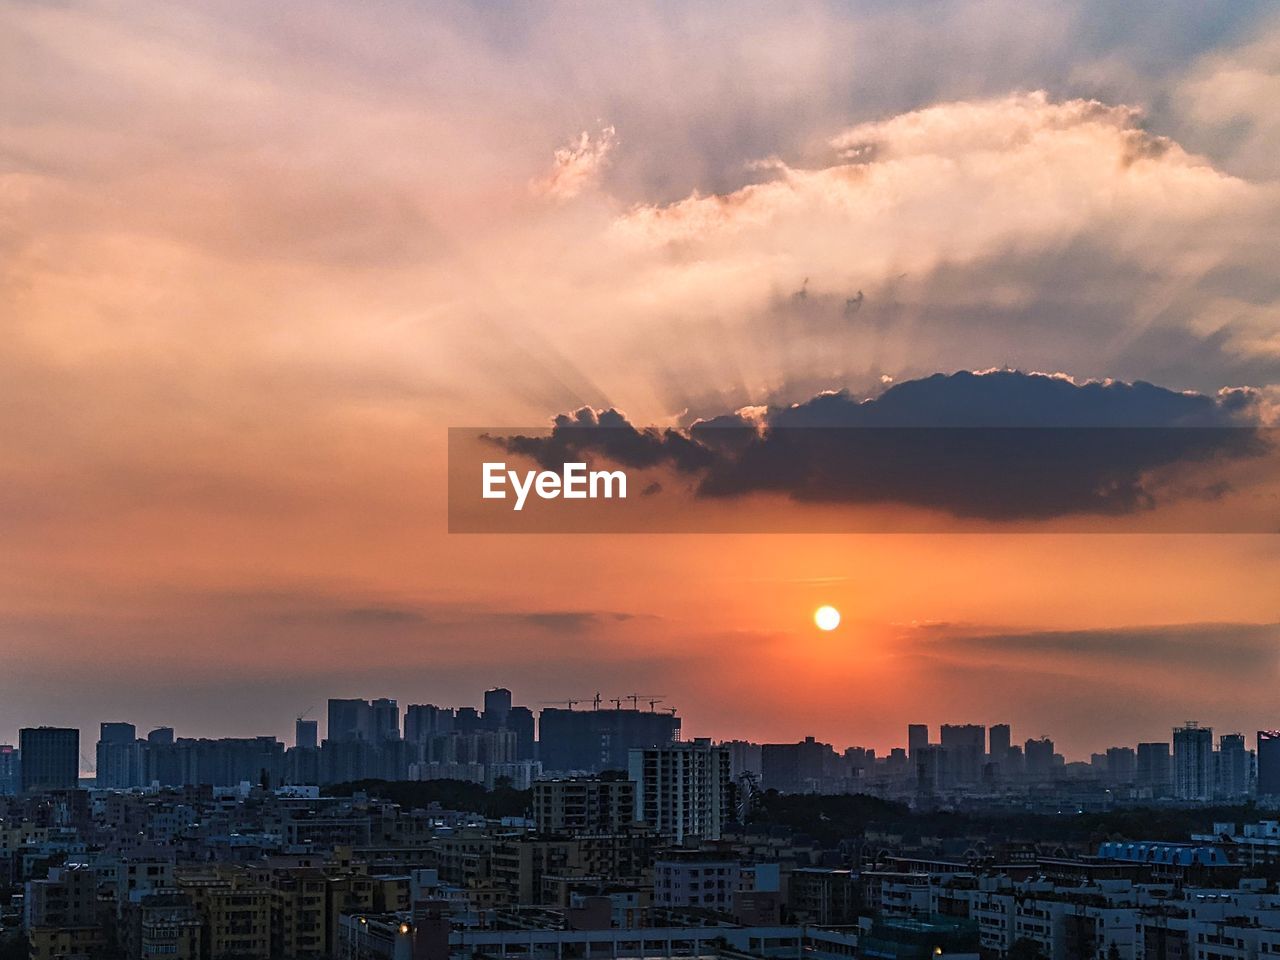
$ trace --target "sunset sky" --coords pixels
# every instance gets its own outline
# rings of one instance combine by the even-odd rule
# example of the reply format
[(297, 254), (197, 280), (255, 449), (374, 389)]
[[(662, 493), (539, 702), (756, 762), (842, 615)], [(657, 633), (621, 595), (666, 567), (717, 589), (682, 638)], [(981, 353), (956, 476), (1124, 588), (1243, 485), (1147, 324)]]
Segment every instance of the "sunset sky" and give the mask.
[[(744, 409), (785, 408), (834, 389), (857, 401), (938, 372), (1010, 370), (1153, 384), (1214, 399), (1248, 396), (1250, 418), (1280, 424), (1280, 18), (1269, 3), (1132, 2), (510, 4), (175, 2), (93, 3), (10, 0), (0, 13), (0, 743), (28, 724), (80, 725), (91, 744), (102, 719), (177, 727), (178, 735), (292, 735), (292, 718), (334, 696), (395, 697), (405, 703), (473, 704), (486, 686), (510, 686), (519, 702), (661, 693), (692, 735), (897, 747), (909, 722), (1012, 722), (1015, 742), (1048, 733), (1072, 759), (1116, 743), (1168, 739), (1171, 725), (1195, 718), (1222, 732), (1280, 726), (1280, 520), (1262, 534), (468, 535), (447, 533), (447, 428), (534, 427), (582, 407), (621, 410), (632, 424), (679, 428)], [(811, 614), (822, 603), (842, 610), (838, 631), (815, 631)]]

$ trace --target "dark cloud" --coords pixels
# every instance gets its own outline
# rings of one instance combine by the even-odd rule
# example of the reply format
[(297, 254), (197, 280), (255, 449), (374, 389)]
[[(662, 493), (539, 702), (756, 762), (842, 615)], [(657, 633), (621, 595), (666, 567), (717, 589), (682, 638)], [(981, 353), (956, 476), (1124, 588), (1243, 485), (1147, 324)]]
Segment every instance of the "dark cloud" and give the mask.
[(903, 382), (868, 400), (843, 392), (825, 392), (800, 403), (750, 413), (727, 413), (694, 423), (687, 431), (636, 427), (617, 411), (582, 410), (558, 417), (549, 436), (490, 438), (509, 452), (529, 456), (545, 467), (596, 457), (632, 468), (668, 467), (695, 476), (697, 496), (722, 499), (767, 491), (799, 501), (859, 504), (885, 503), (937, 509), (955, 516), (997, 520), (1046, 519), (1074, 515), (1125, 515), (1149, 509), (1166, 500), (1189, 497), (1215, 500), (1230, 490), (1221, 476), (1198, 484), (1181, 482), (1181, 471), (1193, 465), (1217, 465), (1262, 455), (1271, 447), (1259, 424), (1260, 401), (1252, 390), (1228, 390), (1214, 396), (1169, 390), (1149, 383), (1109, 381), (1077, 383), (1066, 377), (1008, 371), (962, 372)]
[(1135, 627), (1050, 631), (987, 631), (942, 623), (920, 629), (916, 643), (908, 643), (908, 649), (916, 654), (953, 656), (970, 663), (1025, 661), (1065, 659), (1107, 670), (1138, 671), (1153, 668), (1184, 672), (1189, 676), (1203, 676), (1209, 673), (1266, 675), (1280, 667), (1280, 623), (1191, 623)]

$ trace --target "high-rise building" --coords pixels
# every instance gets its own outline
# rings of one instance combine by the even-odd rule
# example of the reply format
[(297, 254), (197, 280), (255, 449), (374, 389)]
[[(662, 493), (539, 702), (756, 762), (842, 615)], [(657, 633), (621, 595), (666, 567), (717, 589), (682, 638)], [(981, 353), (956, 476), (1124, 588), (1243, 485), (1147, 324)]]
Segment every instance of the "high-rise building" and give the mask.
[(820, 742), (811, 736), (798, 743), (761, 745), (761, 787), (787, 793), (824, 792), (824, 780), (829, 774), (833, 774), (837, 755), (830, 744)]
[(14, 746), (7, 744), (0, 744), (0, 796), (9, 796), (18, 793), (21, 788), (20, 751)]
[(395, 699), (385, 698), (372, 700), (369, 706), (372, 720), (372, 738), (379, 743), (401, 739), (400, 721), (398, 704)]
[(95, 782), (98, 787), (113, 789), (126, 789), (143, 785), (144, 769), (142, 744), (137, 740), (135, 725), (123, 722), (105, 722), (100, 725), (100, 737), (96, 747), (96, 767)]
[(1047, 737), (1041, 737), (1037, 739), (1028, 739), (1024, 744), (1024, 761), (1025, 773), (1028, 779), (1039, 781), (1050, 779), (1054, 766), (1054, 742)]
[(989, 729), (989, 755), (992, 761), (1003, 764), (1007, 759), (1011, 743), (1011, 728), (1009, 724), (1002, 723), (993, 725)]
[(629, 778), (635, 782), (635, 817), (679, 846), (694, 839), (719, 840), (725, 823), (732, 817), (729, 750), (713, 745), (708, 738), (693, 741), (668, 743), (662, 746), (629, 750)]
[(919, 750), (929, 746), (929, 727), (925, 724), (908, 724), (908, 756), (914, 760)]
[(295, 723), (295, 746), (300, 749), (317, 749), (319, 745), (318, 732), (318, 721), (298, 717)]
[(74, 788), (78, 786), (79, 774), (79, 730), (74, 728), (39, 727), (21, 729), (19, 745), (21, 753), (21, 792), (45, 789)]
[(368, 701), (361, 699), (339, 699), (333, 698), (328, 701), (328, 715), (327, 740), (336, 743), (344, 743), (372, 740), (373, 723), (371, 706)]
[(1136, 777), (1136, 755), (1134, 749), (1130, 747), (1110, 747), (1106, 752), (1107, 779), (1111, 782), (1117, 784), (1133, 784)]
[(941, 728), (940, 742), (947, 756), (949, 775), (953, 782), (961, 784), (974, 784), (980, 781), (987, 743), (985, 726), (974, 724), (953, 725), (945, 723)]
[(1207, 801), (1213, 799), (1214, 779), (1213, 736), (1211, 727), (1200, 727), (1195, 721), (1188, 721), (1185, 725), (1173, 729), (1173, 780), (1174, 796), (1180, 800)]
[(1169, 795), (1172, 789), (1172, 761), (1169, 743), (1155, 742), (1147, 742), (1137, 744), (1135, 782), (1137, 786), (1150, 790), (1153, 797), (1160, 797)]
[(1244, 735), (1237, 733), (1222, 735), (1219, 739), (1219, 748), (1215, 758), (1215, 798), (1223, 800), (1238, 800), (1249, 796), (1251, 787), (1252, 759), (1246, 748)]
[(627, 769), (629, 750), (666, 745), (677, 740), (681, 726), (681, 719), (672, 712), (628, 709), (575, 710), (559, 708), (545, 708), (539, 714), (539, 758), (545, 770), (560, 772), (598, 772), (610, 769)]
[(493, 727), (505, 726), (507, 718), (512, 708), (512, 694), (510, 690), (505, 688), (494, 688), (485, 691), (483, 697), (483, 712), (486, 722)]
[(1257, 731), (1257, 792), (1259, 796), (1273, 797), (1280, 796), (1280, 730)]

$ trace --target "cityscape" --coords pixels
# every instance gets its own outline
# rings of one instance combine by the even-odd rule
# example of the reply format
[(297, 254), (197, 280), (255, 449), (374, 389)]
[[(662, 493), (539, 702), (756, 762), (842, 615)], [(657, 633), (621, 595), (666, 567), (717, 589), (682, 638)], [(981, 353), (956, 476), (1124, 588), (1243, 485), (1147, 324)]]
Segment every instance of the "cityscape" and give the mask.
[(1280, 2), (1268, 0), (0, 0), (0, 960), (1280, 960)]
[(145, 734), (123, 720), (101, 723), (93, 777), (84, 777), (78, 728), (23, 727), (18, 746), (0, 745), (0, 948), (28, 957), (323, 958), (606, 957), (868, 957), (928, 960), (939, 955), (1054, 960), (1256, 960), (1280, 947), (1280, 748), (1280, 731), (1258, 731), (1255, 742), (1188, 721), (1173, 728), (1169, 741), (1110, 748), (1068, 763), (1046, 736), (1016, 744), (1009, 724), (910, 724), (905, 744), (882, 756), (859, 746), (839, 750), (810, 736), (795, 744), (683, 739), (679, 711), (631, 697), (528, 707), (505, 688), (491, 688), (478, 706), (399, 705), (395, 699), (330, 699), (323, 739), (318, 718), (298, 717), (293, 745), (271, 738), (185, 738), (166, 726)]
[[(83, 786), (113, 790), (206, 786), (219, 788), (320, 786), (369, 780), (400, 781), (450, 780), (524, 790), (547, 777), (591, 775), (628, 769), (631, 751), (684, 742), (678, 710), (635, 696), (531, 707), (515, 703), (509, 688), (486, 689), (480, 706), (407, 705), (402, 715), (397, 699), (329, 699), (324, 738), (317, 718), (296, 717), (294, 743), (285, 744), (272, 735), (246, 738), (183, 738), (166, 726), (141, 735), (133, 723), (104, 721), (92, 753), (93, 777), (80, 775), (86, 760), (78, 728), (23, 727), (18, 744), (0, 744), (0, 795)], [(1067, 761), (1047, 735), (1015, 743), (1010, 724), (941, 724), (933, 737), (927, 724), (908, 724), (904, 745), (882, 755), (861, 746), (835, 747), (812, 736), (795, 743), (759, 743), (730, 738), (714, 744), (727, 755), (729, 782), (788, 793), (865, 794), (918, 806), (996, 804), (1049, 811), (1154, 802), (1225, 803), (1280, 796), (1280, 731), (1260, 729), (1250, 742), (1241, 732), (1214, 734), (1213, 728), (1188, 720), (1172, 728), (1170, 740), (1108, 747), (1084, 760)]]

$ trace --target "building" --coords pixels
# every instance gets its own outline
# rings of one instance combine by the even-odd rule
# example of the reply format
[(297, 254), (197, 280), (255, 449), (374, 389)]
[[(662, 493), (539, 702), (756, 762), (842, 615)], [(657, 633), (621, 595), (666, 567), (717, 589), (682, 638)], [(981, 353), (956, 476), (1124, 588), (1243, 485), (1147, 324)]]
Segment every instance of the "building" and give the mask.
[(1135, 782), (1136, 774), (1136, 753), (1132, 747), (1110, 747), (1106, 752), (1106, 762), (1107, 776), (1110, 782), (1117, 784), (1131, 784)]
[(21, 768), (21, 789), (23, 793), (38, 790), (75, 788), (79, 785), (79, 730), (74, 728), (39, 727), (21, 729), (19, 742), (22, 759)]
[(788, 793), (823, 792), (826, 778), (837, 776), (836, 764), (838, 756), (830, 744), (820, 742), (811, 736), (797, 743), (783, 744), (762, 744), (761, 749), (761, 787)]
[(373, 727), (372, 710), (368, 701), (361, 699), (328, 699), (328, 712), (327, 741), (341, 743), (371, 740)]
[(1213, 735), (1211, 728), (1201, 727), (1194, 721), (1188, 721), (1184, 726), (1173, 729), (1173, 785), (1174, 795), (1178, 800), (1209, 801), (1213, 799), (1214, 781)]
[(631, 750), (629, 761), (630, 779), (636, 783), (634, 817), (679, 845), (696, 840), (719, 840), (725, 823), (732, 817), (729, 752), (724, 748), (713, 746), (708, 738), (674, 743), (665, 746)]
[(18, 793), (21, 789), (20, 751), (15, 747), (9, 744), (0, 744), (0, 796), (9, 796)]
[(485, 691), (483, 695), (483, 717), (487, 724), (494, 728), (505, 727), (513, 705), (513, 699), (511, 691), (506, 688), (494, 688)]
[(908, 752), (909, 758), (914, 759), (919, 751), (929, 746), (929, 727), (925, 724), (908, 724)]
[(586, 777), (537, 781), (533, 785), (533, 816), (539, 832), (556, 834), (611, 833), (622, 830), (634, 823), (636, 784), (630, 780), (604, 780)]
[(305, 719), (298, 717), (295, 723), (295, 746), (300, 749), (309, 750), (317, 749), (319, 745), (318, 728), (318, 721)]
[(95, 782), (98, 787), (125, 789), (144, 785), (143, 745), (137, 740), (135, 725), (123, 722), (105, 722), (100, 725), (100, 736), (96, 748), (96, 761)]
[(745, 774), (755, 778), (758, 783), (762, 775), (762, 746), (758, 743), (741, 740), (723, 741), (722, 746), (729, 750), (731, 774), (736, 783), (737, 779)]
[(992, 761), (998, 763), (1004, 763), (1007, 759), (1012, 742), (1011, 737), (1011, 728), (1009, 724), (995, 724), (990, 727), (988, 732), (989, 742), (989, 756)]
[(51, 960), (55, 958), (96, 954), (105, 944), (106, 937), (98, 911), (96, 875), (90, 867), (53, 867), (46, 878), (26, 881), (23, 902), (23, 924), (28, 937), (31, 960)]
[(538, 731), (539, 758), (545, 770), (560, 773), (575, 772), (596, 773), (606, 770), (627, 769), (629, 751), (665, 745), (678, 740), (682, 721), (673, 712), (643, 711), (636, 709), (610, 709), (578, 710), (559, 708), (547, 708), (540, 711)]
[(1252, 757), (1246, 748), (1244, 735), (1237, 733), (1222, 735), (1219, 739), (1219, 748), (1215, 758), (1215, 786), (1214, 795), (1216, 799), (1231, 801), (1246, 798), (1250, 795), (1252, 786)]
[(699, 908), (727, 914), (733, 912), (740, 876), (740, 861), (698, 852), (671, 854), (658, 859), (654, 865), (654, 881), (653, 904), (659, 909)]
[(1136, 785), (1150, 791), (1153, 798), (1167, 796), (1172, 788), (1172, 759), (1169, 743), (1149, 742), (1137, 744), (1135, 781)]
[(953, 725), (944, 723), (941, 728), (940, 742), (948, 758), (949, 774), (953, 782), (960, 784), (975, 784), (979, 782), (987, 747), (985, 726), (974, 724)]
[(1045, 736), (1037, 739), (1028, 739), (1024, 745), (1024, 762), (1026, 775), (1030, 780), (1041, 781), (1051, 779), (1054, 763), (1054, 742)]
[(1257, 750), (1257, 784), (1256, 791), (1259, 796), (1275, 797), (1280, 796), (1280, 730), (1257, 731), (1256, 746)]
[(395, 699), (387, 698), (381, 698), (371, 701), (369, 707), (372, 724), (372, 738), (379, 743), (401, 739), (400, 721), (398, 704)]

